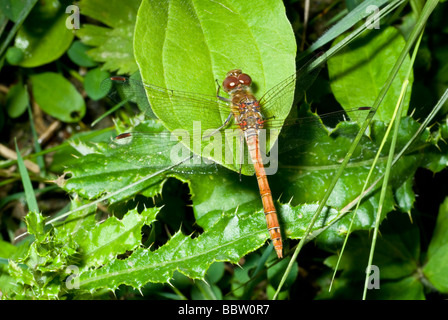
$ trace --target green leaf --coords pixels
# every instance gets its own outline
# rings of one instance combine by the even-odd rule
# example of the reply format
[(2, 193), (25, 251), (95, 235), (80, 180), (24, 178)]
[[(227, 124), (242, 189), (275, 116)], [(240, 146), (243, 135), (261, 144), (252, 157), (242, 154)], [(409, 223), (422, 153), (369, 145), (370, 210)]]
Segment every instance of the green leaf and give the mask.
[(30, 5), (30, 1), (13, 1), (5, 0), (0, 3), (0, 6), (2, 13), (6, 15), (11, 21), (15, 22), (19, 19), (20, 15), (25, 8)]
[(87, 266), (100, 266), (107, 263), (119, 254), (123, 254), (127, 251), (132, 251), (141, 245), (141, 229), (144, 225), (148, 225), (152, 223), (160, 209), (158, 208), (148, 208), (139, 214), (135, 209), (130, 211), (120, 220), (114, 217), (111, 217), (101, 224), (97, 225), (92, 228), (86, 229), (79, 229), (74, 238), (83, 254), (82, 263)]
[(92, 290), (102, 287), (114, 290), (119, 284), (125, 284), (138, 288), (148, 282), (167, 282), (173, 277), (173, 273), (177, 270), (191, 278), (198, 279), (203, 279), (207, 269), (215, 261), (228, 261), (236, 263), (246, 254), (264, 243), (267, 237), (264, 218), (259, 214), (256, 220), (248, 216), (224, 215), (212, 228), (193, 239), (178, 232), (163, 246), (155, 251), (139, 248), (128, 258), (124, 260), (115, 260), (101, 268), (96, 270), (80, 273), (80, 288), (86, 290)]
[(422, 283), (417, 277), (411, 276), (395, 281), (389, 281), (382, 284), (379, 291), (375, 290), (370, 290), (369, 295), (369, 299), (392, 300), (425, 300), (425, 294), (424, 287)]
[(134, 27), (138, 8), (140, 4), (141, 0), (134, 0), (125, 2), (118, 0), (91, 0), (85, 1), (79, 3), (81, 13), (89, 17), (97, 20), (108, 26), (108, 28), (100, 26), (87, 24), (83, 25), (81, 29), (77, 31), (77, 35), (81, 38), (82, 42), (94, 48), (86, 53), (96, 61), (100, 62), (104, 62), (103, 69), (110, 71), (116, 71), (129, 74), (136, 72), (138, 68), (133, 55), (133, 45)]
[(12, 118), (16, 118), (20, 116), (24, 113), (29, 102), (29, 98), (28, 93), (25, 86), (23, 84), (20, 80), (16, 85), (12, 85), (6, 97), (6, 108), (8, 115)]
[(9, 64), (14, 65), (18, 65), (23, 59), (25, 54), (24, 53), (22, 50), (16, 47), (9, 47), (6, 53), (6, 59)]
[[(26, 296), (31, 296), (44, 299), (60, 297), (64, 294), (67, 267), (78, 270), (85, 270), (93, 266), (99, 267), (111, 261), (121, 254), (134, 250), (141, 245), (142, 227), (148, 225), (154, 221), (159, 208), (151, 208), (145, 209), (139, 214), (136, 209), (129, 211), (121, 220), (111, 217), (99, 225), (95, 220), (94, 215), (85, 216), (97, 208), (94, 206), (70, 216), (60, 227), (44, 231), (44, 219), (40, 214), (31, 212), (27, 215), (26, 220), (29, 232), (36, 236), (36, 240), (28, 247), (28, 251), (19, 259), (11, 260), (9, 266), (9, 274), (27, 287), (22, 289)], [(74, 202), (74, 207), (81, 205)], [(24, 263), (28, 269), (23, 266)]]
[(33, 235), (40, 241), (42, 241), (44, 236), (45, 236), (44, 227), (44, 220), (45, 220), (42, 216), (42, 215), (35, 211), (30, 211), (25, 218), (26, 223), (28, 232)]
[[(267, 274), (269, 283), (275, 288), (277, 288), (284, 273), (289, 263), (289, 259), (283, 259), (268, 269)], [(298, 275), (299, 270), (298, 263), (295, 261), (293, 267), (286, 280), (285, 284), (282, 288), (284, 292), (284, 290), (288, 290), (295, 281)]]
[(66, 27), (66, 19), (65, 8), (58, 0), (50, 0), (42, 4), (35, 6), (18, 32), (15, 39), (15, 46), (24, 52), (24, 58), (18, 65), (29, 68), (43, 65), (51, 62), (59, 58), (69, 47), (73, 39), (74, 35), (72, 31)]
[[(338, 55), (328, 61), (328, 66), (331, 83), (332, 92), (344, 109), (349, 109), (372, 105), (390, 73), (405, 44), (405, 41), (398, 31), (392, 27), (379, 30), (371, 30), (361, 37), (347, 45)], [(391, 118), (393, 111), (393, 107), (398, 100), (402, 84), (406, 76), (406, 73), (410, 66), (410, 59), (408, 55), (399, 72), (376, 114), (376, 118), (387, 122)], [(409, 85), (404, 102), (403, 110), (407, 111), (409, 103), (412, 85)], [(333, 45), (341, 41), (344, 37), (339, 37)], [(411, 77), (410, 82), (412, 84), (413, 77)]]
[[(36, 285), (36, 281), (34, 279), (33, 274), (31, 270), (27, 268), (22, 268), (16, 263), (12, 260), (9, 261), (8, 271), (11, 276), (16, 280), (18, 284), (21, 284)], [(19, 289), (23, 289), (20, 286)], [(18, 289), (16, 285), (16, 290)]]
[[(194, 258), (180, 258), (183, 264), (182, 272), (190, 277), (202, 278), (212, 260), (233, 261), (239, 259), (228, 256), (228, 250), (244, 246), (248, 252), (255, 250), (268, 238), (268, 234), (255, 179), (246, 176), (248, 183), (240, 182), (237, 174), (226, 170), (218, 170), (213, 176), (203, 171), (202, 166), (180, 167), (173, 172), (167, 171), (140, 185), (132, 194), (143, 191), (152, 197), (159, 192), (168, 174), (190, 183), (197, 224), (204, 228), (204, 234), (194, 239), (177, 233), (168, 243), (151, 254), (162, 253), (167, 266), (163, 268), (162, 273), (152, 272), (150, 277), (146, 275), (156, 264), (151, 259), (160, 261), (160, 257), (145, 260), (146, 251), (136, 252), (129, 262), (137, 268), (124, 269), (125, 262), (112, 261), (105, 270), (87, 274), (86, 278), (99, 279), (92, 283), (84, 283), (89, 290), (97, 286), (113, 289), (120, 284), (129, 284), (138, 287), (149, 281), (163, 282), (168, 280), (180, 262), (170, 260), (167, 256), (186, 254), (184, 248), (192, 248), (197, 256), (207, 255), (207, 261), (199, 261)], [(279, 218), (285, 238), (301, 238), (317, 206), (316, 202), (325, 190), (326, 176), (336, 170), (340, 156), (344, 154), (354, 133), (353, 125), (343, 123), (329, 136), (325, 128), (316, 128), (322, 131), (312, 152), (291, 150), (282, 157), (283, 163), (286, 167), (270, 178), (274, 196), (284, 193), (288, 200), (294, 195), (292, 203), (306, 203), (295, 206), (285, 204), (278, 207)], [(149, 120), (136, 127), (136, 139), (115, 147), (99, 144), (85, 156), (78, 159), (70, 167), (73, 177), (67, 181), (66, 188), (91, 197), (99, 197), (106, 191), (111, 192), (137, 181), (146, 175), (172, 164), (169, 154), (171, 144), (156, 135), (165, 132), (155, 121)], [(331, 236), (320, 237), (321, 241), (334, 242), (335, 237), (340, 241), (348, 228), (349, 216), (342, 218), (342, 213), (335, 209), (343, 207), (357, 195), (362, 185), (361, 174), (367, 174), (369, 158), (373, 156), (384, 130), (383, 125), (374, 125), (372, 140), (364, 141), (361, 150), (354, 155), (352, 163), (340, 183), (339, 190), (331, 200), (331, 206), (315, 225), (313, 232), (317, 235), (330, 226)], [(370, 229), (373, 224), (378, 200), (378, 194), (364, 202), (358, 213), (359, 220), (355, 225), (356, 229)], [(401, 186), (407, 175), (412, 175), (418, 165), (419, 155), (409, 154), (396, 165), (396, 187)], [(402, 123), (400, 144), (407, 141), (406, 136), (410, 137), (419, 125), (407, 117)], [(223, 237), (223, 229), (234, 232), (234, 240), (224, 243), (217, 249), (213, 236)], [(408, 274), (410, 270), (395, 262), (383, 275), (395, 278), (398, 271)], [(114, 201), (127, 199), (132, 193), (123, 192), (114, 196)], [(392, 210), (392, 191), (388, 197), (387, 209)], [(294, 137), (291, 132), (285, 131), (287, 141)], [(246, 230), (251, 230), (251, 238), (247, 237)], [(230, 226), (232, 217), (238, 221)], [(245, 226), (252, 219), (253, 226)], [(416, 265), (409, 265), (412, 270)], [(309, 184), (316, 188), (310, 189)], [(223, 216), (222, 211), (228, 212)]]
[(94, 68), (96, 69), (89, 70), (86, 75), (84, 79), (84, 87), (88, 96), (94, 100), (98, 100), (103, 98), (107, 95), (107, 90), (104, 90), (101, 86), (102, 81), (110, 76), (109, 72), (104, 71), (99, 68)]
[(415, 200), (415, 194), (412, 188), (413, 183), (413, 179), (411, 178), (410, 178), (400, 187), (397, 190), (396, 195), (397, 203), (401, 210), (401, 211), (406, 212), (410, 212), (413, 207)]
[(427, 258), (427, 262), (423, 269), (423, 273), (435, 288), (443, 293), (448, 293), (448, 283), (446, 275), (448, 271), (448, 241), (446, 236), (448, 229), (448, 199), (446, 199), (440, 207), (435, 229), (428, 249)]
[[(295, 58), (296, 46), (291, 26), (288, 21), (281, 1), (259, 1), (255, 7), (252, 3), (231, 0), (218, 3), (207, 3), (192, 0), (179, 2), (162, 1), (157, 3), (149, 1), (143, 2), (139, 10), (135, 31), (134, 52), (139, 65), (142, 78), (145, 83), (196, 94), (206, 94), (213, 100), (218, 88), (215, 80), (223, 81), (228, 71), (237, 68), (251, 75), (256, 87), (255, 93), (259, 98), (269, 89), (295, 72)], [(194, 120), (200, 123), (200, 133), (208, 129), (217, 129), (223, 124), (229, 113), (219, 113), (218, 104), (198, 105), (200, 112), (196, 112), (183, 104), (169, 99), (151, 101), (151, 95), (148, 94), (152, 109), (156, 115), (170, 131), (178, 129), (186, 130), (192, 137), (196, 137)], [(287, 92), (283, 98), (283, 103), (270, 109), (265, 116), (270, 117), (274, 115), (279, 119), (284, 119), (289, 114), (293, 99), (293, 92)], [(239, 165), (227, 162), (215, 155), (210, 155), (215, 161), (235, 171), (239, 170)], [(253, 171), (250, 166), (244, 164), (242, 172), (246, 174)], [(269, 28), (259, 27), (269, 20)], [(223, 148), (231, 141), (224, 141)], [(244, 48), (244, 50), (234, 50), (230, 48)], [(231, 151), (238, 147), (230, 145)]]
[(437, 130), (431, 133), (431, 139), (427, 139), (434, 145), (430, 147), (426, 153), (422, 167), (426, 168), (430, 170), (434, 173), (438, 173), (439, 172), (447, 167), (448, 159), (448, 147), (445, 141), (448, 136), (448, 126), (446, 123), (442, 123)]
[(208, 270), (207, 275), (207, 283), (216, 283), (221, 279), (224, 274), (225, 270), (225, 264), (221, 262), (216, 262), (212, 264)]
[[(62, 144), (52, 150), (55, 151), (52, 161), (53, 160), (48, 169), (52, 172), (59, 173), (63, 172), (70, 164), (74, 160), (73, 156), (80, 156), (91, 152), (91, 148), (87, 147), (87, 150), (82, 150), (82, 146), (77, 150), (71, 146), (71, 143), (78, 142), (78, 143), (83, 142), (83, 143), (88, 142), (92, 143), (100, 141), (106, 141), (114, 135), (113, 128), (105, 128), (105, 129), (87, 132), (83, 132), (75, 133), (70, 140), (65, 140)], [(84, 144), (80, 144), (84, 146)]]
[(93, 67), (97, 65), (96, 62), (89, 57), (86, 52), (90, 47), (86, 45), (79, 41), (74, 41), (67, 52), (67, 54), (72, 61), (76, 64), (80, 66), (90, 68), (88, 67)]
[[(261, 212), (261, 205), (255, 179), (250, 179), (252, 185), (239, 182), (237, 175), (231, 172), (221, 171), (214, 175), (201, 175), (192, 168), (194, 175), (178, 173), (175, 174), (191, 181), (194, 208), (196, 212), (197, 223), (203, 227), (206, 232), (211, 232), (214, 226), (223, 223), (221, 212), (226, 211), (232, 214), (232, 208), (238, 208), (238, 215), (243, 216), (248, 215), (258, 221), (258, 231), (264, 233), (264, 238), (268, 239), (264, 218)], [(123, 172), (115, 171), (118, 175), (112, 178), (112, 183), (118, 182), (116, 186), (107, 190), (117, 190), (119, 181), (123, 186), (129, 184), (128, 177), (132, 176), (129, 165), (123, 167), (123, 161), (133, 162), (138, 173), (157, 159), (151, 159), (149, 150), (153, 150), (157, 154), (158, 143), (154, 145), (155, 151), (148, 139), (137, 139), (135, 144), (126, 145), (130, 150), (123, 149), (103, 160), (108, 159), (104, 168), (103, 178), (97, 164), (103, 161), (96, 159), (92, 161), (92, 173), (97, 174), (96, 180), (92, 180), (92, 187), (98, 187), (98, 192), (104, 191), (106, 184), (111, 185), (106, 179), (114, 173), (107, 166), (113, 158), (118, 160), (117, 167)], [(294, 207), (284, 205), (279, 207), (280, 221), (286, 237), (297, 238), (301, 237), (317, 205), (301, 205)], [(329, 150), (341, 148), (342, 155), (343, 149), (350, 140), (350, 135), (339, 134), (329, 149), (325, 150), (325, 146), (330, 142), (316, 144), (323, 146), (323, 150), (315, 152), (321, 152), (324, 161), (322, 168), (323, 172), (329, 171), (328, 154)], [(359, 227), (368, 229), (373, 224), (376, 198), (364, 204), (365, 209), (361, 209)], [(327, 214), (323, 216), (314, 229), (319, 232), (321, 228), (337, 221), (340, 217), (340, 213), (333, 209), (327, 209)], [(291, 175), (290, 170), (284, 173), (292, 180), (304, 181), (304, 189), (311, 184), (318, 185), (318, 181), (325, 181), (314, 169), (313, 175), (317, 173), (316, 180), (298, 179)], [(346, 175), (346, 184), (353, 188), (353, 182), (359, 180), (359, 170), (354, 165), (351, 175)], [(333, 228), (340, 239), (348, 227), (348, 220), (342, 220)], [(364, 148), (359, 154), (366, 156), (370, 150), (374, 150), (376, 146), (365, 143)], [(200, 242), (202, 248), (212, 256), (208, 251), (211, 244), (202, 242), (203, 238), (194, 239), (199, 243), (194, 247), (198, 247)], [(279, 180), (278, 184), (274, 182), (272, 187), (284, 190), (286, 182)], [(342, 206), (340, 197), (344, 195), (350, 202), (350, 193), (345, 195), (346, 191), (335, 197)], [(290, 190), (295, 190), (298, 194), (302, 193), (301, 188), (297, 189), (297, 185), (292, 184)], [(301, 156), (304, 161), (315, 160), (315, 153), (311, 153), (309, 160)], [(255, 250), (259, 245), (258, 241), (253, 241), (251, 250)], [(72, 179), (82, 179), (77, 175), (77, 171), (73, 171), (74, 177), (68, 181), (69, 185)], [(316, 187), (316, 198), (325, 190)], [(415, 165), (415, 161), (403, 161), (409, 166)], [(119, 283), (127, 283), (127, 278), (123, 275)], [(338, 152), (335, 152), (334, 159), (336, 164), (338, 159)], [(159, 182), (153, 185), (158, 186), (165, 178), (161, 176)], [(162, 163), (160, 157), (153, 165)], [(207, 266), (199, 268), (204, 274)], [(408, 167), (404, 166), (401, 170), (409, 172)], [(365, 159), (355, 157), (362, 164)], [(322, 139), (333, 139), (324, 134)], [(141, 158), (145, 158), (146, 162), (140, 162)], [(146, 278), (145, 282), (155, 280)], [(349, 133), (354, 131), (343, 128)], [(83, 184), (84, 189), (90, 184)], [(166, 158), (166, 164), (171, 163)], [(172, 250), (168, 246), (165, 250)], [(235, 241), (241, 238), (236, 236)], [(141, 126), (137, 131), (142, 131)], [(106, 183), (102, 188), (101, 183)], [(353, 196), (357, 192), (353, 190)], [(119, 177), (124, 175), (125, 179)], [(220, 256), (219, 252), (214, 254)], [(319, 166), (315, 161), (314, 165)], [(407, 134), (412, 134), (412, 130)], [(302, 170), (306, 168), (302, 166)]]
[(17, 251), (17, 247), (8, 242), (1, 240), (0, 241), (0, 257), (3, 258), (9, 258)]
[(46, 72), (45, 73), (37, 74), (30, 77), (32, 85), (33, 95), (36, 101), (43, 110), (50, 115), (64, 122), (76, 122), (83, 118), (86, 108), (84, 100), (74, 86), (66, 79), (58, 73)]

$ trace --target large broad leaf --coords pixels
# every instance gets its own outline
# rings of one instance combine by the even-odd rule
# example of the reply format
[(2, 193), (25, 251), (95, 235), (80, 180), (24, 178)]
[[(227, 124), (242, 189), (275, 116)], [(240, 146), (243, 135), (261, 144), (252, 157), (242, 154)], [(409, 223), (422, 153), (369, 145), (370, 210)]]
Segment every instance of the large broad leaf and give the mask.
[(236, 264), (241, 257), (253, 250), (254, 245), (259, 248), (265, 241), (264, 223), (262, 219), (252, 219), (245, 217), (223, 215), (221, 220), (207, 232), (194, 239), (179, 232), (174, 235), (164, 246), (155, 251), (148, 249), (137, 249), (127, 260), (116, 260), (100, 269), (80, 274), (80, 289), (91, 290), (101, 287), (114, 289), (119, 285), (124, 283), (137, 288), (148, 282), (167, 282), (172, 278), (174, 271), (178, 270), (191, 278), (202, 279), (211, 263), (215, 261), (230, 261)]
[[(207, 2), (190, 0), (181, 2), (165, 1), (158, 2), (144, 1), (139, 9), (134, 38), (134, 52), (144, 83), (195, 94), (208, 95), (208, 100), (216, 100), (217, 85), (216, 80), (222, 82), (229, 70), (240, 69), (251, 76), (255, 84), (255, 93), (259, 98), (269, 89), (295, 72), (295, 41), (292, 29), (286, 17), (282, 1), (259, 1), (256, 6), (248, 2), (235, 1)], [(164, 100), (151, 99), (151, 93), (147, 92), (153, 111), (170, 131), (178, 129), (186, 130), (195, 140), (197, 136), (194, 121), (201, 126), (199, 130), (201, 134), (206, 130), (219, 128), (230, 113), (230, 109), (224, 112), (218, 109), (218, 104), (197, 102), (190, 94), (186, 94), (191, 102), (187, 103), (178, 99), (171, 101), (168, 91)], [(266, 117), (274, 116), (278, 119), (284, 119), (289, 113), (293, 99), (293, 91), (288, 91), (283, 99), (283, 104), (270, 110)], [(237, 170), (239, 166), (234, 164), (235, 160), (229, 163), (212, 154), (211, 158), (229, 168)], [(243, 166), (243, 173), (252, 172), (249, 166)], [(223, 149), (232, 142), (224, 140)], [(269, 28), (265, 28), (266, 21), (269, 21)], [(230, 150), (238, 148), (231, 145)]]
[[(372, 105), (390, 73), (395, 62), (398, 58), (405, 44), (405, 40), (401, 34), (393, 27), (389, 27), (381, 30), (372, 30), (365, 34), (348, 45), (337, 55), (333, 58), (329, 60), (328, 65), (332, 91), (339, 103), (346, 109)], [(410, 59), (408, 56), (404, 61), (386, 96), (376, 114), (376, 118), (385, 121), (390, 120), (393, 112), (393, 107), (399, 99), (401, 88), (407, 72), (410, 67)], [(404, 101), (404, 112), (407, 111), (410, 99), (413, 77), (411, 77)], [(337, 43), (343, 40), (343, 35), (334, 42)]]

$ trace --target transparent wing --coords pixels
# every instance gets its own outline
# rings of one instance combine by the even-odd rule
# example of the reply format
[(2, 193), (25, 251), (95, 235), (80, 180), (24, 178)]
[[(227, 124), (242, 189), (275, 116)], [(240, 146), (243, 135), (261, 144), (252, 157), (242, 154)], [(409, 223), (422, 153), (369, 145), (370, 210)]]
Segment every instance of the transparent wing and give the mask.
[(291, 95), (295, 93), (294, 101), (297, 102), (301, 100), (308, 89), (312, 84), (316, 78), (323, 66), (323, 62), (312, 69), (311, 68), (314, 64), (317, 58), (321, 57), (323, 54), (318, 54), (310, 60), (293, 74), (288, 77), (267, 91), (261, 98), (259, 102), (262, 109), (266, 114), (270, 115), (270, 110), (275, 109), (288, 103)]
[(359, 125), (364, 121), (371, 110), (371, 107), (361, 107), (348, 110), (344, 110), (332, 112), (320, 115), (314, 114), (299, 118), (288, 118), (284, 122), (273, 119), (265, 122), (266, 129), (283, 127), (282, 134), (284, 138), (281, 145), (278, 146), (279, 153), (286, 152), (310, 144), (314, 144), (329, 134), (333, 128), (337, 128), (342, 123), (358, 123)]
[[(123, 165), (130, 165), (134, 167), (149, 168), (158, 171), (176, 165), (178, 165), (170, 170), (177, 172), (195, 174), (211, 174), (217, 172), (217, 167), (215, 163), (203, 159), (192, 152), (183, 145), (179, 140), (177, 136), (165, 131), (157, 133), (153, 132), (132, 132), (120, 134), (111, 141), (106, 155), (123, 160)], [(190, 159), (187, 161), (183, 160)]]
[[(108, 95), (113, 101), (118, 102), (125, 98), (149, 109), (148, 97), (152, 103), (164, 105), (172, 104), (187, 111), (192, 114), (199, 114), (205, 110), (219, 110), (230, 113), (230, 107), (229, 103), (215, 96), (194, 93), (178, 90), (173, 90), (150, 84), (145, 84), (138, 79), (134, 79), (127, 77), (117, 76), (104, 80), (102, 85), (106, 88), (111, 88)], [(143, 109), (142, 111), (146, 113), (148, 110)], [(141, 102), (146, 99), (146, 104)]]
[[(153, 167), (156, 171), (171, 166), (192, 155), (203, 154), (204, 148), (208, 148), (216, 141), (227, 141), (227, 143), (237, 144), (245, 150), (245, 143), (241, 139), (242, 131), (235, 125), (231, 126), (217, 132), (211, 137), (207, 137), (200, 133), (193, 135), (186, 131), (168, 132), (160, 126), (155, 129), (149, 128), (137, 127), (137, 130), (148, 130), (153, 132), (138, 131), (120, 134), (109, 144), (109, 156), (118, 157), (125, 163), (131, 163), (135, 166), (144, 167)], [(261, 139), (271, 134), (271, 130), (278, 130), (285, 128), (284, 139), (278, 151), (282, 153), (295, 149), (307, 144), (313, 143), (323, 136), (328, 136), (328, 127), (334, 128), (339, 122), (352, 121), (365, 118), (370, 110), (367, 106), (346, 111), (340, 111), (324, 114), (320, 116), (312, 115), (305, 117), (288, 119), (284, 122), (273, 119), (265, 121), (266, 133), (260, 133)], [(211, 173), (217, 170), (216, 163), (206, 158), (197, 157), (173, 170), (180, 172), (203, 173)], [(223, 152), (222, 161), (226, 161), (225, 146), (216, 147), (214, 152)], [(229, 159), (230, 163), (236, 159), (241, 159), (236, 155)], [(248, 157), (244, 157), (244, 163), (250, 164)], [(262, 153), (267, 154), (265, 148)]]
[(308, 127), (313, 126), (320, 126), (324, 125), (328, 127), (334, 128), (338, 123), (346, 121), (352, 121), (359, 122), (360, 120), (364, 120), (367, 115), (371, 109), (370, 107), (361, 107), (347, 110), (343, 110), (331, 112), (320, 115), (315, 114), (311, 114), (307, 116), (296, 118), (288, 118), (285, 120), (273, 118), (265, 121), (265, 128), (275, 128), (288, 127), (295, 128), (298, 130), (303, 130)]
[[(204, 114), (211, 115), (205, 118), (211, 118), (215, 115), (220, 114), (228, 114), (231, 112), (230, 103), (221, 97), (188, 92), (179, 90), (173, 90), (150, 84), (143, 83), (139, 77), (130, 77), (117, 76), (103, 81), (102, 87), (110, 89), (109, 97), (116, 102), (126, 99), (137, 103), (142, 111), (151, 118), (154, 115), (148, 102), (148, 100), (157, 105), (175, 105), (177, 110), (183, 110), (184, 114), (188, 114), (190, 119), (204, 119)], [(268, 116), (274, 115), (276, 109), (291, 103), (290, 98), (296, 91), (296, 99), (300, 100), (304, 93), (311, 85), (317, 76), (323, 64), (311, 70), (310, 68), (316, 60), (315, 56), (296, 72), (279, 83), (266, 92), (260, 100), (260, 104), (262, 113)], [(213, 123), (210, 128), (218, 128), (217, 124)]]

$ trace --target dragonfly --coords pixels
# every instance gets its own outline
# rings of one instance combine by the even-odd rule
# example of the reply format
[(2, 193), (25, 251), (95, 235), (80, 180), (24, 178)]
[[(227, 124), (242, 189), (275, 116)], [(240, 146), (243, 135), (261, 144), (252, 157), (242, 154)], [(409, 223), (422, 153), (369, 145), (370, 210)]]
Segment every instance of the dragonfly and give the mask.
[[(212, 96), (169, 89), (121, 76), (114, 76), (107, 80), (107, 86), (114, 84), (131, 91), (131, 96), (140, 97), (145, 94), (150, 102), (147, 108), (150, 110), (150, 104), (166, 104), (171, 103), (188, 111), (192, 119), (200, 118), (201, 114), (215, 110), (228, 115), (220, 126), (212, 125), (202, 129), (196, 138), (201, 139), (212, 137), (230, 126), (236, 128), (236, 133), (240, 141), (240, 147), (244, 147), (244, 141), (256, 176), (268, 231), (278, 258), (283, 258), (283, 240), (277, 214), (268, 180), (263, 158), (267, 154), (262, 151), (260, 137), (260, 133), (267, 128), (272, 129), (279, 129), (286, 126), (303, 130), (308, 126), (322, 125), (324, 118), (345, 120), (353, 115), (370, 110), (369, 106), (354, 109), (329, 113), (317, 117), (313, 116), (298, 118), (292, 118), (280, 119), (274, 116), (268, 117), (264, 115), (285, 103), (285, 96), (296, 93), (296, 100), (300, 100), (317, 76), (322, 66), (309, 70), (314, 58), (297, 71), (270, 89), (258, 100), (252, 92), (252, 78), (241, 70), (237, 69), (230, 70), (222, 83), (222, 88), (229, 96), (225, 97), (220, 95), (221, 86), (218, 84), (217, 96)], [(114, 140), (122, 145), (123, 140), (134, 139), (145, 139), (146, 133), (132, 132), (118, 135)], [(239, 170), (241, 176), (242, 157), (244, 150), (240, 152)], [(151, 135), (151, 141), (157, 140), (156, 135)], [(206, 136), (202, 135), (208, 130), (212, 130)], [(117, 91), (112, 90), (115, 95)]]

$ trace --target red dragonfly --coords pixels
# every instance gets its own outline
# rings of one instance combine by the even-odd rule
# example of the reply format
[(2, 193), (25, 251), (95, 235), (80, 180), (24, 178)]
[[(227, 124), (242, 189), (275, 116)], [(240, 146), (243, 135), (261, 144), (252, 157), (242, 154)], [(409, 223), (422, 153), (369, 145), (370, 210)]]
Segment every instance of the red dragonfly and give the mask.
[[(273, 117), (267, 118), (262, 115), (273, 108), (284, 103), (284, 96), (293, 93), (297, 85), (296, 96), (300, 99), (316, 77), (320, 69), (308, 70), (312, 62), (310, 62), (293, 74), (265, 93), (260, 100), (256, 99), (251, 90), (252, 80), (250, 76), (237, 69), (228, 72), (222, 84), (223, 90), (229, 94), (229, 98), (219, 96), (219, 87), (217, 96), (208, 96), (180, 91), (172, 90), (132, 80), (119, 76), (111, 77), (110, 81), (130, 90), (132, 98), (137, 98), (145, 92), (151, 103), (170, 103), (187, 110), (192, 115), (192, 119), (200, 118), (199, 114), (210, 108), (215, 108), (228, 114), (227, 118), (221, 126), (202, 128), (201, 135), (206, 128), (213, 131), (204, 137), (210, 137), (228, 127), (233, 120), (241, 140), (245, 140), (249, 154), (257, 179), (269, 233), (278, 257), (283, 258), (283, 245), (281, 231), (276, 212), (263, 161), (263, 155), (259, 137), (261, 131), (266, 128), (279, 130), (283, 126), (297, 126), (298, 130), (305, 130), (307, 125), (322, 125), (321, 118), (339, 118), (343, 119), (361, 111), (371, 110), (367, 107), (363, 107), (352, 110), (335, 112), (316, 117), (310, 117), (294, 119), (280, 119)], [(116, 137), (117, 141), (130, 138), (141, 133), (125, 133)]]

